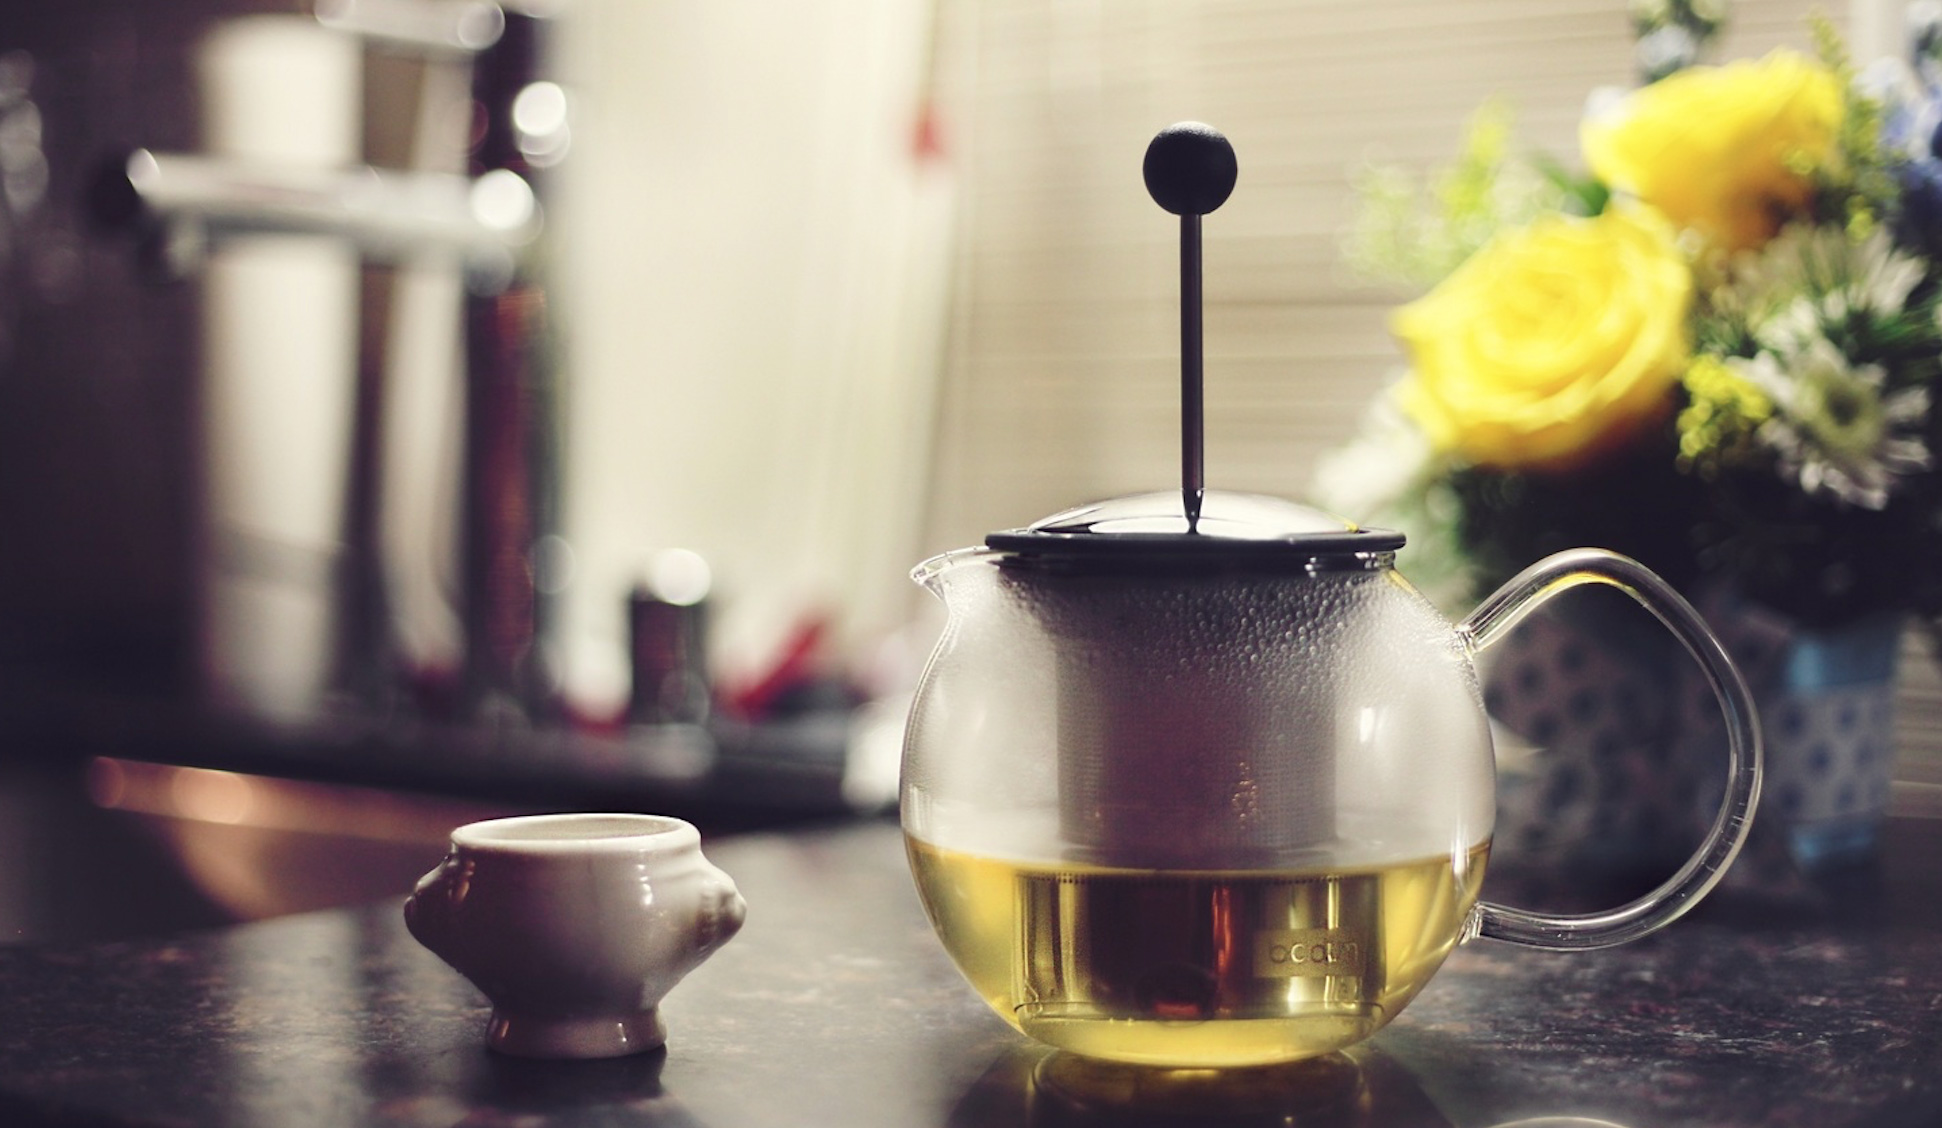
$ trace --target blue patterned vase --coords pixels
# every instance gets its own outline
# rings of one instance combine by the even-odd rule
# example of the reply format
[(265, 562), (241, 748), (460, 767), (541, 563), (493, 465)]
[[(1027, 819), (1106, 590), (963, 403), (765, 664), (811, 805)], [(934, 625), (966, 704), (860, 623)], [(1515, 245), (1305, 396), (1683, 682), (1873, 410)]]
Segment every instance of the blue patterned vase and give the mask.
[[(1676, 867), (1714, 815), (1724, 779), (1724, 740), (1717, 705), (1695, 664), (1648, 620), (1615, 602), (1567, 600), (1562, 612), (1528, 623), (1507, 638), (1485, 670), (1485, 698), (1501, 734), (1498, 847), (1514, 856), (1537, 855), (1611, 870), (1645, 872)], [(1693, 600), (1746, 677), (1759, 707), (1766, 754), (1763, 791), (1749, 843), (1727, 878), (1727, 887), (1777, 893), (1810, 891), (1815, 879), (1875, 856), (1892, 778), (1895, 679), (1905, 616), (1889, 614), (1830, 629), (1810, 629), (1717, 587)]]

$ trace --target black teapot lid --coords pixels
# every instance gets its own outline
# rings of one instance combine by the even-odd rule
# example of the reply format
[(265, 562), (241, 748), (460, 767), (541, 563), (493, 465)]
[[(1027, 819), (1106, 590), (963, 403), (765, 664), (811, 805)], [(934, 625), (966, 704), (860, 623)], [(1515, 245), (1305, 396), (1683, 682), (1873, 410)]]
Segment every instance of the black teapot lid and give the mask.
[(1169, 490), (1121, 497), (1068, 509), (1021, 528), (991, 533), (985, 540), (988, 547), (1029, 557), (1079, 560), (1134, 559), (1138, 558), (1209, 562), (1273, 560), (1304, 563), (1326, 558), (1389, 553), (1403, 546), (1406, 537), (1400, 532), (1359, 526), (1324, 511), (1270, 496), (1217, 490), (1204, 493), (1197, 520), (1190, 522), (1181, 493)]

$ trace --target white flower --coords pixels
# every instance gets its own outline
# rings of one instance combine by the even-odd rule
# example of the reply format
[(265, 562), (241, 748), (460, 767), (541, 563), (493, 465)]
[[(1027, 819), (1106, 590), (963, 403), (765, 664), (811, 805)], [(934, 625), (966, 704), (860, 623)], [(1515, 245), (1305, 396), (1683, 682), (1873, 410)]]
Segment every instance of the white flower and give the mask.
[(1324, 455), (1317, 463), (1310, 492), (1317, 504), (1354, 522), (1374, 519), (1421, 492), (1436, 468), (1433, 448), (1426, 434), (1402, 412), (1393, 388), (1376, 398), (1353, 441)]
[(1817, 337), (1783, 359), (1770, 350), (1751, 358), (1731, 358), (1726, 363), (1771, 398), (1776, 410), (1756, 434), (1778, 454), (1782, 472), (1797, 479), (1806, 493), (1831, 495), (1851, 505), (1877, 510), (1885, 507), (1901, 475), (1929, 468), (1933, 460), (1920, 431), (1931, 404), (1925, 387), (1885, 391), (1886, 373), (1878, 364), (1854, 365), (1825, 337)]
[[(1922, 261), (1897, 249), (1886, 231), (1879, 229), (1857, 243), (1839, 228), (1798, 224), (1788, 226), (1762, 249), (1740, 257), (1730, 268), (1730, 281), (1718, 304), (1747, 318), (1750, 328), (1766, 343), (1768, 333), (1779, 332), (1782, 350), (1800, 341), (1803, 319), (1816, 315), (1822, 324), (1842, 322), (1853, 316), (1888, 318), (1906, 313), (1909, 298), (1925, 276)], [(1769, 322), (1777, 318), (1787, 319), (1777, 326)]]
[(1401, 411), (1394, 385), (1374, 400), (1353, 441), (1321, 456), (1311, 481), (1307, 500), (1349, 521), (1405, 532), (1408, 539), (1408, 576), (1419, 592), (1454, 617), (1471, 607), (1479, 580), (1475, 565), (1458, 532), (1463, 506), (1446, 480), (1448, 461), (1437, 454), (1422, 429)]
[(1647, 76), (1664, 76), (1698, 61), (1702, 46), (1697, 36), (1688, 28), (1674, 24), (1656, 27), (1640, 37), (1635, 44), (1634, 53), (1640, 71)]

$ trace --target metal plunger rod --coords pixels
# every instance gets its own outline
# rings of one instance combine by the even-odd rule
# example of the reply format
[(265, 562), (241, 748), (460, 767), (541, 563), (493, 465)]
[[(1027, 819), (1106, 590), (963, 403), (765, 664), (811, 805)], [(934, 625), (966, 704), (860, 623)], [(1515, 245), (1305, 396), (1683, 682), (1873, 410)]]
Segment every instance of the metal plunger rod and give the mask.
[(1203, 385), (1204, 381), (1201, 225), (1199, 213), (1181, 215), (1181, 408), (1182, 498), (1189, 531), (1196, 531), (1205, 494)]
[(1239, 171), (1231, 144), (1217, 131), (1200, 123), (1184, 122), (1161, 131), (1148, 146), (1142, 172), (1150, 194), (1161, 207), (1181, 218), (1181, 367), (1182, 501), (1189, 532), (1196, 532), (1205, 496), (1204, 465), (1203, 357), (1201, 216), (1218, 208), (1231, 192)]

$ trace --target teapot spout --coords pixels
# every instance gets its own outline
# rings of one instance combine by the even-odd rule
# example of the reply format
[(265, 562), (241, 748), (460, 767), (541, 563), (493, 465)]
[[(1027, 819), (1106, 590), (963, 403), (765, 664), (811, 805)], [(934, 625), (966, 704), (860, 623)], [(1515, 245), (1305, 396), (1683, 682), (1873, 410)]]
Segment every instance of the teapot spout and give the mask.
[(950, 576), (968, 566), (989, 564), (1002, 554), (995, 550), (980, 546), (949, 551), (930, 558), (916, 566), (910, 573), (911, 579), (933, 595), (948, 603), (947, 592), (947, 581)]

